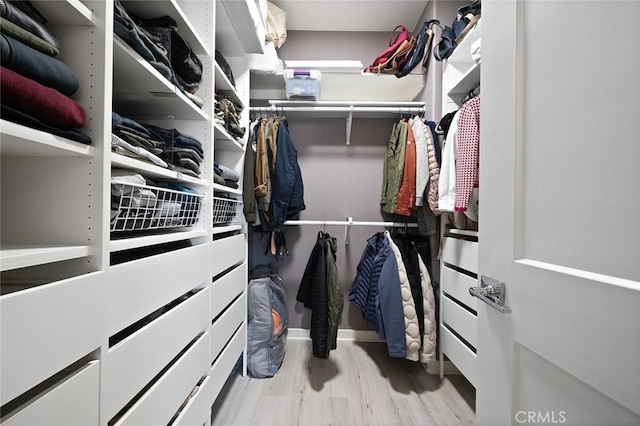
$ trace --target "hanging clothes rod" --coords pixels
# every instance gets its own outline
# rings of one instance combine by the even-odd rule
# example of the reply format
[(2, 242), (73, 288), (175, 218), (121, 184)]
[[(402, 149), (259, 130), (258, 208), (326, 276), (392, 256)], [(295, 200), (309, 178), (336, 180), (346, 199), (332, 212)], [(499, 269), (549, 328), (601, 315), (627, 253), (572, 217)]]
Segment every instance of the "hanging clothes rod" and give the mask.
[(344, 237), (346, 245), (349, 244), (350, 230), (351, 226), (363, 226), (403, 228), (418, 228), (418, 223), (396, 222), (386, 222), (364, 221), (353, 221), (352, 217), (347, 217), (345, 221), (325, 221), (303, 220), (288, 220), (283, 223), (286, 225), (302, 226), (306, 225), (317, 226), (345, 226), (345, 232)]
[(424, 102), (397, 102), (375, 101), (319, 101), (315, 102), (309, 101), (279, 101), (269, 100), (269, 106), (259, 107), (250, 107), (250, 112), (257, 113), (310, 113), (331, 118), (336, 118), (336, 113), (340, 118), (343, 113), (346, 118), (346, 145), (350, 145), (352, 122), (355, 114), (361, 114), (362, 117), (367, 117), (392, 116), (398, 114), (418, 115), (423, 114), (426, 110)]

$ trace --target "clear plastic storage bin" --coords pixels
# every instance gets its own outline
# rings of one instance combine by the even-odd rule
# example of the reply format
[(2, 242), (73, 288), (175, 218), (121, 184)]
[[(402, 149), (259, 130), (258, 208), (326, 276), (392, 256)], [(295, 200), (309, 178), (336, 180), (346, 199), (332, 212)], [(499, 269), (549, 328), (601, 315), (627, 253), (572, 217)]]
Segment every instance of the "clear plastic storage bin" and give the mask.
[(321, 78), (321, 72), (316, 70), (298, 70), (288, 69), (283, 72), (285, 80), (285, 86), (287, 98), (290, 100), (308, 100), (317, 101), (319, 97)]

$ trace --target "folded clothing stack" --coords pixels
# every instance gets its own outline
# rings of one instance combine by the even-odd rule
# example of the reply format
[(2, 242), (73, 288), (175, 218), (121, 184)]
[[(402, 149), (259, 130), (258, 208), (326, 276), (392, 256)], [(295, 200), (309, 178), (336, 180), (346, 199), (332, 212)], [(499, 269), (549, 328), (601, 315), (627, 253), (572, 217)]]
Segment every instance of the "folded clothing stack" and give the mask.
[(112, 117), (112, 151), (166, 168), (177, 171), (193, 177), (199, 177), (201, 173), (200, 166), (204, 158), (203, 145), (196, 139), (182, 133), (176, 129), (168, 129), (148, 124), (142, 124), (113, 112)]
[[(2, 118), (30, 127), (86, 144), (91, 144), (91, 139), (85, 134), (75, 129), (84, 127), (88, 121), (84, 107), (69, 97), (76, 93), (79, 87), (79, 82), (75, 73), (66, 64), (55, 58), (59, 53), (59, 43), (43, 25), (46, 21), (38, 11), (28, 2), (16, 4), (0, 0), (0, 54), (2, 66), (0, 72), (1, 91), (0, 96), (1, 102)], [(23, 8), (30, 12), (25, 13)]]
[(217, 162), (214, 162), (214, 182), (234, 189), (238, 189), (239, 187), (240, 174), (232, 169), (226, 166), (222, 165)]
[(191, 101), (199, 107), (203, 106), (203, 100), (195, 95), (202, 79), (203, 66), (201, 61), (188, 44), (178, 33), (176, 21), (168, 16), (164, 16), (152, 19), (145, 19), (128, 12), (119, 0), (115, 0), (114, 5), (114, 32), (118, 36), (146, 60), (169, 81), (185, 94)]
[(240, 104), (234, 102), (226, 95), (220, 94), (216, 94), (215, 99), (215, 116), (214, 120), (219, 124), (223, 125), (226, 130), (237, 140), (239, 141), (243, 138), (246, 131), (245, 127), (240, 127), (240, 121), (243, 108)]

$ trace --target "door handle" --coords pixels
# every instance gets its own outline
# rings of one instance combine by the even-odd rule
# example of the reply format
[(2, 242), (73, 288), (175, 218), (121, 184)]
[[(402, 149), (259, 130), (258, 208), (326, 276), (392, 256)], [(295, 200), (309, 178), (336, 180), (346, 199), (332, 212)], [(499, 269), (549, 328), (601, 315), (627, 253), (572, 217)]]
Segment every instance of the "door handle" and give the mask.
[(481, 278), (481, 287), (470, 287), (469, 292), (472, 296), (476, 297), (502, 313), (510, 313), (512, 308), (504, 306), (505, 298), (505, 284), (495, 278), (483, 275)]

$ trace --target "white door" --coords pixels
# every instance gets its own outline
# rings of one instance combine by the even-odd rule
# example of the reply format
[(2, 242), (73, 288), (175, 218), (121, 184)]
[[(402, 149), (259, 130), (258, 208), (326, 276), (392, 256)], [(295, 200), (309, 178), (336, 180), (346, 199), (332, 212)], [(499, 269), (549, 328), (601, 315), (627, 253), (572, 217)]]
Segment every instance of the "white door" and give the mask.
[(478, 336), (477, 424), (486, 425), (513, 424), (640, 425), (640, 43), (640, 1), (483, 1), (479, 272), (506, 282), (506, 304), (513, 312), (504, 314), (479, 301)]

